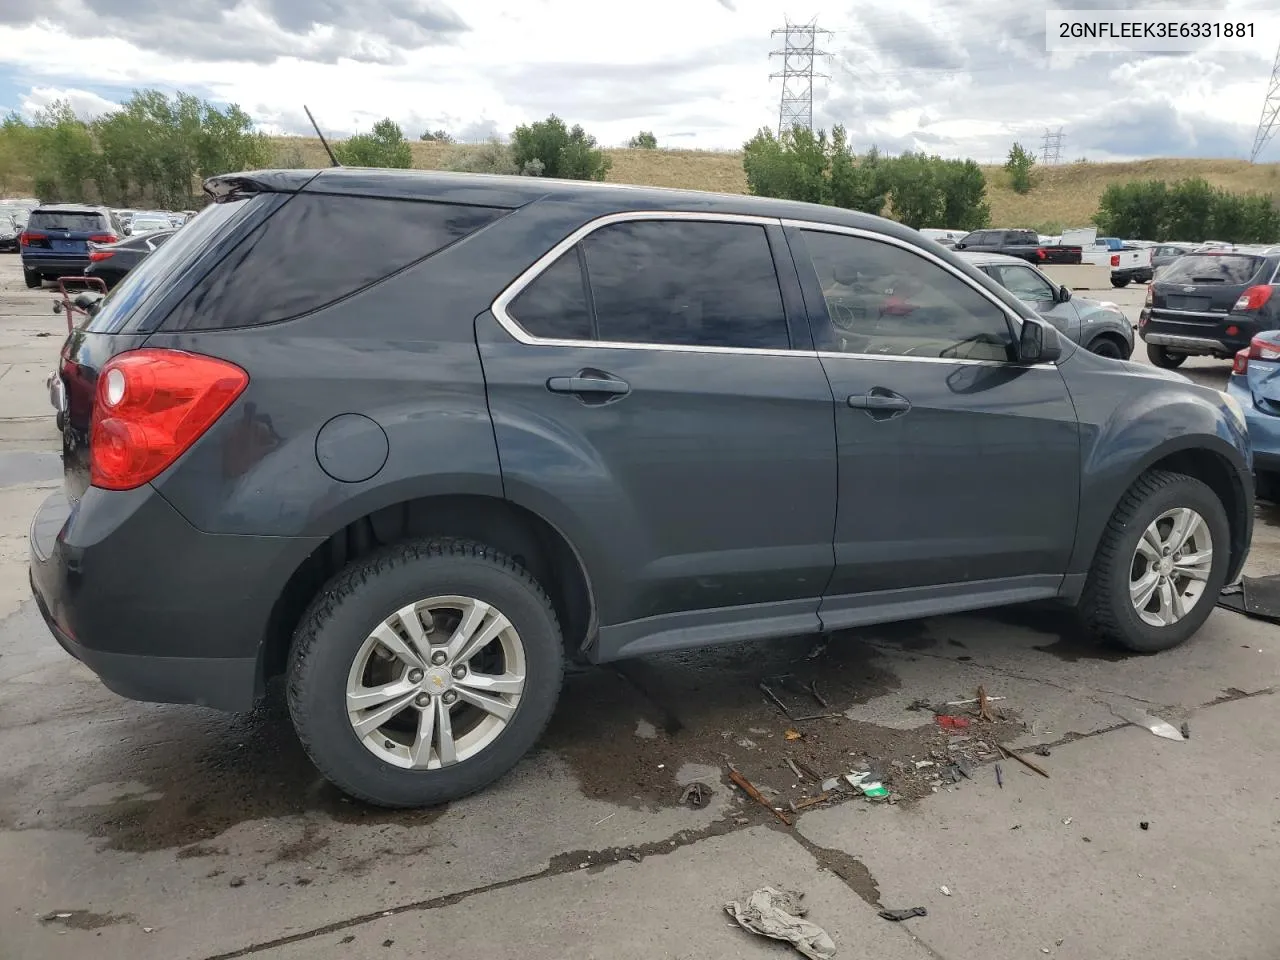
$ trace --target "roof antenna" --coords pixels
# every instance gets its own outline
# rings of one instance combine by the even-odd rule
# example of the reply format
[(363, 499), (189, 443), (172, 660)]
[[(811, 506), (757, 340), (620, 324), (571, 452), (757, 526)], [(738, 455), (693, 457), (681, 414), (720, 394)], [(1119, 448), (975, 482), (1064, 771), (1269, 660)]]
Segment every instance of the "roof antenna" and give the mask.
[(323, 146), (331, 161), (333, 167), (342, 167), (336, 158), (333, 151), (330, 147), (308, 107), (304, 103), (304, 109)]

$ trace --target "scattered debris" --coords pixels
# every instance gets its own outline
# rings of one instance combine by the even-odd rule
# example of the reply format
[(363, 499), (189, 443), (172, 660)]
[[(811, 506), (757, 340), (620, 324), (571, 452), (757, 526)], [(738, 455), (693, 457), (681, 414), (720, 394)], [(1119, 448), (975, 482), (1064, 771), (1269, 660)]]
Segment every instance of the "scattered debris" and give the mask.
[(789, 758), (785, 758), (785, 762), (799, 780), (803, 780), (806, 779), (804, 774), (796, 762)]
[(950, 897), (951, 893), (950, 889), (945, 885), (941, 885), (940, 889), (944, 896)]
[(616, 811), (615, 811), (595, 822), (594, 826), (598, 826), (602, 824), (611, 818), (616, 815)]
[(917, 761), (916, 760), (915, 765), (916, 769), (924, 769), (924, 768), (936, 766), (936, 765), (933, 761), (925, 760)]
[(1189, 740), (1191, 737), (1189, 723), (1188, 721), (1184, 721), (1181, 725), (1180, 732), (1184, 739)]
[(998, 787), (1003, 788), (1003, 778), (1002, 769), (999, 763), (994, 764), (994, 769)]
[(868, 798), (880, 798), (887, 797), (889, 792), (882, 782), (869, 771), (856, 772), (845, 775), (845, 780), (852, 786)]
[(1010, 831), (1021, 829), (1021, 824), (1015, 824), (1010, 827)]
[(978, 714), (981, 719), (988, 722), (995, 722), (996, 717), (992, 710), (989, 700), (984, 687), (980, 685), (977, 690), (978, 710)]
[(1149, 821), (1141, 821), (1139, 825), (1141, 830), (1145, 831), (1149, 829)]
[(1042, 745), (1035, 746), (1034, 752), (1037, 756), (1046, 757), (1051, 757), (1051, 752), (1048, 746)]
[(725, 904), (725, 910), (743, 928), (758, 935), (791, 943), (799, 953), (811, 960), (827, 960), (835, 955), (837, 946), (825, 930), (803, 917), (809, 912), (800, 901), (803, 894), (780, 891), (771, 887), (763, 887), (751, 893), (745, 902), (733, 901)]
[(733, 764), (729, 762), (730, 779), (744, 791), (753, 800), (770, 811), (779, 821), (788, 826), (792, 825), (791, 820), (781, 811), (775, 808), (754, 785), (741, 774)]
[(825, 710), (829, 709), (829, 702), (817, 691), (816, 680), (806, 686), (798, 681), (790, 673), (777, 676), (765, 678), (759, 682), (758, 687), (772, 703), (780, 709), (787, 718), (794, 722), (801, 722), (822, 719), (843, 717), (838, 713), (822, 713), (797, 716), (785, 702), (773, 690), (774, 685), (784, 690), (789, 689), (794, 692), (800, 692), (811, 697)]
[(707, 785), (699, 781), (695, 781), (688, 784), (681, 793), (680, 803), (696, 808), (702, 808), (706, 806), (710, 799), (712, 792)]
[[(975, 697), (956, 701), (948, 701), (945, 706), (964, 706), (981, 702), (979, 697)], [(992, 697), (988, 696), (986, 699), (988, 703), (1002, 701), (1008, 698), (1003, 697)]]
[(964, 760), (960, 760), (955, 765), (958, 772), (967, 779), (972, 779), (973, 769), (971, 765)]
[(801, 760), (793, 761), (800, 770), (810, 778), (816, 782), (824, 779), (818, 772)]
[(949, 715), (943, 714), (936, 717), (936, 721), (939, 726), (948, 731), (969, 729), (970, 723), (968, 718), (961, 716)]
[(1003, 744), (997, 743), (998, 749), (1007, 757), (1015, 760), (1044, 777), (1049, 779), (1050, 775), (1045, 770), (1038, 765), (1005, 747)]
[(927, 910), (923, 907), (914, 907), (902, 909), (886, 909), (879, 911), (879, 916), (886, 920), (895, 921), (903, 921), (915, 917), (922, 917), (927, 916)]
[(920, 698), (915, 698), (906, 708), (907, 711), (918, 712), (923, 711), (936, 712), (931, 702), (926, 699)]
[(839, 779), (834, 777), (823, 780), (821, 784), (821, 787), (824, 793), (834, 792), (840, 789), (840, 783)]
[(831, 798), (829, 793), (825, 792), (816, 797), (810, 798), (797, 802), (792, 802), (790, 805), (792, 812), (797, 812), (802, 809), (826, 802)]
[(1181, 741), (1185, 739), (1178, 729), (1162, 719), (1155, 717), (1136, 707), (1125, 707), (1119, 712), (1113, 707), (1108, 706), (1112, 714), (1136, 726), (1142, 727), (1157, 736), (1170, 740)]
[(1064, 941), (1064, 939), (1060, 938), (1055, 940), (1055, 946), (1059, 947), (1063, 945)]
[(785, 730), (784, 736), (787, 741), (792, 741), (801, 739), (803, 735), (799, 731), (792, 729)]
[(1065, 826), (1069, 826), (1073, 821), (1073, 817), (1067, 817), (1062, 820), (1062, 824)]

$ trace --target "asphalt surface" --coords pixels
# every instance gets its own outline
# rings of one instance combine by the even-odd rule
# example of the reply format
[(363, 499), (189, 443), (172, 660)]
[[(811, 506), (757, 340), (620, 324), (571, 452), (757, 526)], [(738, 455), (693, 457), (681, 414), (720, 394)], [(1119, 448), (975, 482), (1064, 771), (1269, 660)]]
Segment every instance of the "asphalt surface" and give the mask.
[[(1272, 690), (1280, 663), (1276, 629), (1222, 609), (1183, 648), (1153, 657), (1129, 657), (1097, 646), (1055, 608), (1026, 607), (841, 633), (816, 646), (810, 637), (574, 672), (542, 747), (489, 792), (435, 811), (387, 814), (345, 800), (306, 762), (277, 701), (245, 716), (119, 700), (53, 643), (30, 602), (25, 569), (27, 521), (59, 479), (54, 430), (42, 379), (55, 361), (66, 322), (51, 312), (52, 291), (25, 292), (12, 256), (0, 264), (0, 865), (0, 960), (77, 957), (179, 960), (222, 958), (708, 958), (792, 956), (785, 947), (743, 932), (724, 913), (724, 904), (764, 885), (804, 892), (810, 918), (836, 938), (838, 957), (939, 958), (1273, 958), (1280, 931), (1276, 884), (1280, 731)], [(874, 767), (888, 779), (894, 803), (849, 798), (803, 810), (789, 828), (728, 785), (726, 757), (783, 808), (820, 791), (784, 763), (789, 758), (826, 776)], [(815, 680), (840, 719), (791, 723), (758, 692), (761, 675), (787, 672)], [(972, 698), (981, 684), (1004, 717), (948, 735), (920, 705)], [(1261, 505), (1249, 574), (1280, 572), (1280, 509)], [(1134, 707), (1190, 728), (1191, 740), (1172, 743), (1124, 721)], [(1048, 757), (1026, 753), (1049, 779), (1006, 757), (995, 774), (996, 742), (1024, 750), (1047, 744)], [(1227, 364), (1192, 360), (1184, 372), (1220, 387)], [(705, 808), (681, 805), (683, 786), (697, 780), (711, 789)], [(1135, 316), (1144, 288), (1104, 293)], [(877, 911), (918, 906), (928, 915), (892, 924)], [(958, 757), (969, 775), (951, 783)], [(795, 710), (815, 707), (792, 695)]]

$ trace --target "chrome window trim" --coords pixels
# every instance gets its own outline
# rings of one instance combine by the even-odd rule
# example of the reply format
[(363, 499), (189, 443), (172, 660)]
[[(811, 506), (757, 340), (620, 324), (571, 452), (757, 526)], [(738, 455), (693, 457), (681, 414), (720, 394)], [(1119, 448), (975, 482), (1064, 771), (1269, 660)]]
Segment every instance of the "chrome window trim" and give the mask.
[[(824, 223), (754, 215), (691, 211), (636, 210), (607, 214), (583, 224), (553, 246), (520, 274), (495, 298), (490, 308), (501, 327), (518, 342), (526, 345), (561, 347), (574, 349), (593, 348), (711, 354), (790, 357), (850, 358), (883, 361), (945, 363), (955, 365), (1009, 366), (1010, 361), (986, 360), (792, 349), (730, 347), (567, 339), (538, 337), (525, 330), (509, 312), (511, 303), (560, 257), (582, 240), (606, 226), (624, 222), (672, 220), (789, 227), (820, 230), (887, 242), (920, 256), (941, 267), (984, 297), (1020, 325), (1023, 319), (987, 291), (974, 284), (971, 279), (928, 251), (894, 237), (872, 231)], [(1025, 369), (1055, 369), (1055, 363), (1027, 364)]]

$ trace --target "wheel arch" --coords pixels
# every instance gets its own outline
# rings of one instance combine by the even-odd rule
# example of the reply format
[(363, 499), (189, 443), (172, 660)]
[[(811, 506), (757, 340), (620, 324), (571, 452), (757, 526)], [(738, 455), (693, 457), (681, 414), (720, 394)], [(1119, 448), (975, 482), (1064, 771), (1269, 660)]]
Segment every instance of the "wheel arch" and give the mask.
[(503, 498), (484, 494), (430, 494), (387, 502), (356, 516), (342, 517), (323, 541), (299, 559), (273, 605), (259, 653), (259, 675), (264, 683), (285, 670), (295, 629), (311, 602), (330, 578), (349, 563), (387, 545), (419, 537), (454, 537), (479, 541), (510, 556), (525, 566), (549, 594), (562, 627), (567, 655), (576, 655), (595, 635), (598, 625), (594, 591), (585, 565), (576, 548), (557, 527), (534, 511)]

